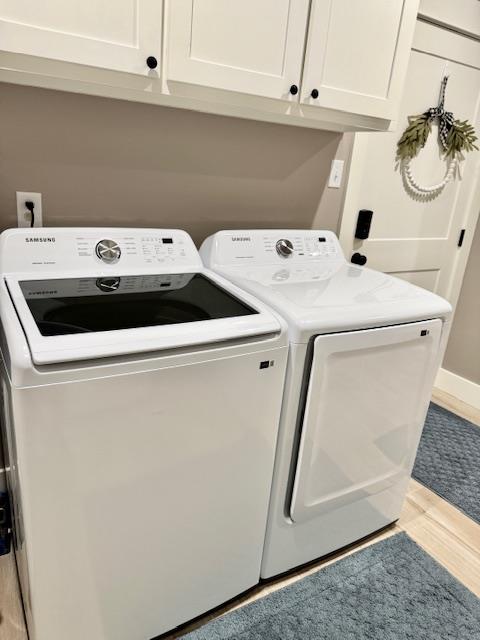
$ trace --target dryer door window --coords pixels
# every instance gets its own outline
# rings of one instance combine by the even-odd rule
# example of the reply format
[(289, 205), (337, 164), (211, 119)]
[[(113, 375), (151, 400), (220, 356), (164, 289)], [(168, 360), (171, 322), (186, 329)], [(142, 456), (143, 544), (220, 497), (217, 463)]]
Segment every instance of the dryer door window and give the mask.
[(291, 519), (299, 523), (398, 486), (409, 479), (426, 414), (437, 366), (437, 356), (442, 324), (440, 319), (383, 328), (318, 336), (314, 341), (314, 350), (290, 508)]

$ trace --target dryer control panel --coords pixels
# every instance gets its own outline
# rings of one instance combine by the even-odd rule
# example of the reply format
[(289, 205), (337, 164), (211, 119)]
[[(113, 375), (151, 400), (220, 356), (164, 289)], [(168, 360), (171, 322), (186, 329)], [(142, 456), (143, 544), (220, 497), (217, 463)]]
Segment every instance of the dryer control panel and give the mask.
[(2, 234), (0, 242), (0, 270), (5, 273), (41, 271), (42, 273), (55, 271), (74, 272), (88, 272), (93, 271), (123, 273), (138, 270), (143, 272), (194, 271), (202, 266), (198, 252), (191, 238), (185, 231), (168, 229), (82, 228), (36, 228), (32, 229), (12, 229)]
[(236, 266), (244, 264), (255, 265), (305, 263), (316, 261), (327, 262), (344, 262), (344, 256), (336, 235), (330, 231), (304, 230), (288, 230), (269, 230), (223, 231), (216, 233), (204, 242), (200, 251), (206, 266)]

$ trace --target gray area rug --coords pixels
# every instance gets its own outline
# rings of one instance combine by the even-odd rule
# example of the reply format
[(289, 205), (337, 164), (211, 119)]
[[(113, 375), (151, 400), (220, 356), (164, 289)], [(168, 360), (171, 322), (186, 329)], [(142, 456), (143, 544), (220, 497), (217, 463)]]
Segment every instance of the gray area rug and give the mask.
[(432, 403), (428, 412), (412, 476), (421, 483), (464, 512), (469, 517), (480, 523), (480, 427)]
[(406, 534), (400, 533), (340, 560), (314, 574), (242, 608), (225, 615), (184, 636), (184, 640), (423, 640), (480, 640), (480, 601), (411, 540)]

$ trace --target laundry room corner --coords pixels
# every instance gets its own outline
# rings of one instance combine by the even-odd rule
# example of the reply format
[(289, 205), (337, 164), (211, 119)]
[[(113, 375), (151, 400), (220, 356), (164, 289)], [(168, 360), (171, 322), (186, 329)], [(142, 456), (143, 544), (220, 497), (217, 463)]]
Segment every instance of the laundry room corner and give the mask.
[(480, 640), (480, 0), (41, 0), (1, 0), (0, 5), (0, 640)]
[(445, 358), (437, 378), (437, 386), (443, 391), (480, 411), (480, 333), (478, 329), (480, 325), (480, 296), (479, 292), (480, 270), (480, 221), (477, 225), (473, 238), (472, 245), (456, 309)]

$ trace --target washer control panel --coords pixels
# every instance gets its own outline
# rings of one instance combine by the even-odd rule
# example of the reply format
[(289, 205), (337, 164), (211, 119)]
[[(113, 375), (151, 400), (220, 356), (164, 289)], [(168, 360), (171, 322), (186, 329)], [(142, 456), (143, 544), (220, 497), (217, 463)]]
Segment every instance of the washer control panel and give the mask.
[(1, 235), (0, 267), (3, 272), (60, 271), (70, 272), (87, 271), (125, 272), (129, 270), (142, 270), (149, 272), (187, 271), (201, 268), (202, 264), (199, 254), (191, 238), (185, 231), (165, 229), (79, 228), (36, 228), (10, 230)]
[(170, 232), (154, 232), (150, 229), (150, 233), (123, 236), (119, 234), (114, 238), (106, 238), (96, 241), (96, 238), (91, 238), (87, 235), (77, 235), (75, 239), (78, 257), (95, 257), (107, 264), (113, 264), (127, 260), (131, 261), (134, 257), (142, 263), (151, 264), (163, 264), (180, 263), (187, 259), (187, 244), (185, 238), (176, 236)]
[(222, 231), (215, 234), (202, 245), (201, 254), (206, 266), (221, 266), (247, 264), (253, 265), (272, 264), (308, 263), (313, 261), (332, 262), (344, 261), (344, 256), (336, 235), (330, 231), (302, 230), (250, 230), (246, 231)]

